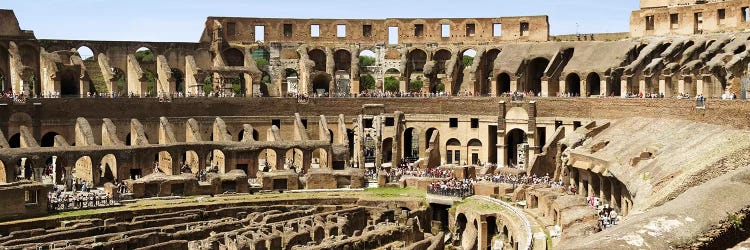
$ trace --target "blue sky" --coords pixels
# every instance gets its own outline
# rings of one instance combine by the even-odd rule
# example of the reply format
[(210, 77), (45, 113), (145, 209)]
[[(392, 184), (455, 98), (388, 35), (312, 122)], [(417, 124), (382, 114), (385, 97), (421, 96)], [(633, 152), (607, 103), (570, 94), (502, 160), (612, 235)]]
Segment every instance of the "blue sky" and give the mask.
[(0, 9), (13, 9), (19, 18), (22, 29), (34, 30), (37, 38), (52, 39), (170, 41), (193, 42), (198, 40), (207, 16), (223, 16), (291, 18), (375, 18), (379, 19), (393, 17), (488, 17), (534, 15), (546, 15), (550, 17), (551, 34), (574, 34), (577, 30), (581, 33), (627, 32), (630, 12), (638, 8), (638, 1), (628, 0), (450, 0), (411, 1), (407, 0), (378, 0), (374, 1), (352, 0), (272, 0), (268, 1), (242, 0), (181, 0), (18, 0), (3, 0), (0, 4)]

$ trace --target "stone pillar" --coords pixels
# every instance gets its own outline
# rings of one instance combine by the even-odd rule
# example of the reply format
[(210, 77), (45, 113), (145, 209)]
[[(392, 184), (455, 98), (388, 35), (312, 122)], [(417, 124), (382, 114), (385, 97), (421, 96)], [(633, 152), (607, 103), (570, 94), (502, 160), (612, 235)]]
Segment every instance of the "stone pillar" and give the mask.
[(498, 88), (496, 79), (492, 78), (491, 77), (488, 81), (490, 85), (490, 89), (491, 93), (489, 93), (491, 97), (497, 97), (498, 95)]
[(587, 185), (588, 183), (588, 188), (586, 196), (589, 197), (594, 195), (593, 185), (591, 175), (594, 173), (589, 172), (589, 175), (587, 179), (588, 180)]
[(684, 79), (679, 79), (678, 82), (678, 91), (683, 94), (686, 93), (685, 83)]
[(38, 182), (42, 182), (42, 178), (44, 171), (45, 168), (44, 167), (32, 166), (33, 168), (33, 181)]
[(628, 79), (626, 78), (627, 79), (623, 79), (619, 80), (621, 81), (620, 85), (621, 91), (621, 97), (629, 92), (628, 83)]
[(639, 83), (638, 88), (638, 93), (642, 93), (644, 94), (648, 92), (646, 90), (647, 88), (645, 79), (641, 78), (638, 82)]
[(486, 220), (484, 220), (479, 223), (478, 234), (479, 239), (478, 240), (478, 249), (488, 249), (489, 244), (492, 242), (488, 242), (487, 237), (488, 232), (487, 229), (487, 224)]
[(701, 78), (696, 77), (695, 82), (696, 80), (696, 96), (702, 94), (706, 97), (709, 97), (707, 91), (708, 90), (704, 84), (704, 80)]
[(510, 85), (510, 92), (514, 92), (518, 91), (519, 87), (518, 89), (518, 81), (516, 80), (511, 80)]
[(670, 97), (667, 92), (668, 92), (667, 85), (665, 79), (661, 78), (658, 81), (658, 91), (661, 95), (662, 93), (666, 96), (664, 97)]
[(599, 182), (599, 193), (598, 195), (601, 200), (607, 200), (608, 198), (609, 197), (605, 197), (605, 191), (604, 193), (605, 187), (605, 178), (607, 177), (601, 176), (600, 175)]
[(544, 97), (548, 97), (550, 96), (549, 89), (549, 80), (545, 78), (541, 82), (541, 96)]
[(617, 203), (617, 201), (615, 193), (616, 184), (615, 181), (611, 180), (610, 181), (610, 203), (612, 208), (620, 207), (620, 204)]
[(72, 180), (72, 165), (67, 165), (63, 168), (65, 169), (65, 173), (64, 180), (65, 190), (71, 190)]
[(590, 93), (586, 78), (580, 80), (580, 88), (579, 88), (581, 92), (580, 91), (580, 96), (583, 97), (588, 97)]

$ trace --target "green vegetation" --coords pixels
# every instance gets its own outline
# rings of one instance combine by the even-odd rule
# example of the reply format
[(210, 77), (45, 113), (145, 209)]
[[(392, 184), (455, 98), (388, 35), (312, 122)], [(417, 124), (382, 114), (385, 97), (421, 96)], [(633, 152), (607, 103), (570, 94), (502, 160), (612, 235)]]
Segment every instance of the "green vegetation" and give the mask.
[(422, 91), (421, 90), (424, 84), (422, 80), (418, 79), (416, 80), (414, 80), (410, 81), (409, 86), (409, 90), (414, 92), (418, 91)]
[(144, 69), (144, 74), (146, 77), (147, 93), (152, 96), (155, 96), (156, 94), (155, 78), (155, 74), (149, 71), (145, 71)]
[(459, 202), (454, 202), (453, 207), (457, 208), (463, 206), (467, 206), (471, 209), (478, 212), (498, 212), (505, 211), (505, 208), (500, 205), (475, 198), (470, 197)]
[(213, 78), (209, 75), (210, 76), (206, 76), (203, 80), (203, 91), (205, 94), (209, 94), (212, 92), (213, 88)]
[(376, 88), (376, 82), (373, 76), (369, 74), (365, 74), (365, 75), (360, 76), (360, 89), (363, 90), (371, 90)]
[(436, 84), (435, 91), (437, 92), (441, 92), (445, 91), (445, 84), (441, 83), (440, 82), (437, 86)]
[(136, 51), (135, 56), (137, 61), (142, 62), (154, 62), (155, 60), (155, 55), (151, 52), (153, 51), (146, 49), (148, 50), (144, 50)]
[(374, 198), (425, 198), (426, 194), (426, 190), (421, 190), (414, 188), (407, 188), (382, 187), (380, 188), (371, 188), (365, 189), (365, 195)]
[(263, 58), (256, 58), (255, 61), (256, 65), (258, 68), (265, 67), (269, 65), (269, 61), (267, 59)]
[(733, 214), (727, 213), (728, 216), (727, 221), (733, 229), (738, 230), (742, 232), (744, 232), (744, 230), (742, 227), (744, 216), (739, 215), (737, 214)]
[(463, 65), (467, 67), (472, 65), (474, 60), (474, 57), (469, 56), (465, 55), (463, 57)]
[(359, 59), (359, 66), (361, 67), (374, 66), (376, 61), (377, 60), (373, 57), (369, 56), (360, 56)]
[(395, 77), (391, 77), (393, 76), (385, 78), (384, 83), (384, 87), (386, 91), (389, 91), (394, 92), (399, 91), (400, 84), (399, 80)]

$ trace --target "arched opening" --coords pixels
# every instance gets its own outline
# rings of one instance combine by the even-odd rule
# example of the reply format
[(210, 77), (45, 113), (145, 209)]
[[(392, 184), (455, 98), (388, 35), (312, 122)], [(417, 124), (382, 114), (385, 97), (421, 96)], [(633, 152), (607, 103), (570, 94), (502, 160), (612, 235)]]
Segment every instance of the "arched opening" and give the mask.
[(11, 148), (19, 148), (21, 147), (20, 138), (20, 133), (16, 133), (10, 137), (8, 141)]
[(565, 82), (565, 87), (564, 94), (568, 95), (572, 97), (576, 96), (580, 96), (580, 77), (575, 73), (571, 73), (567, 75)]
[(386, 71), (384, 75), (383, 90), (390, 92), (396, 92), (400, 91), (400, 86), (401, 72), (395, 68), (391, 68)]
[(170, 153), (166, 151), (161, 151), (154, 155), (154, 172), (159, 172), (163, 173), (167, 175), (171, 175), (175, 172), (173, 172), (172, 161), (172, 157)]
[[(285, 156), (284, 169), (288, 169), (298, 173), (307, 172), (306, 166), (304, 166), (304, 154), (302, 150), (297, 148), (287, 150)], [(314, 168), (320, 167), (320, 164), (316, 163), (310, 166)]]
[(184, 93), (186, 89), (185, 82), (184, 74), (181, 70), (174, 68), (171, 69), (172, 77), (174, 78), (175, 82), (175, 91), (179, 93)]
[(143, 69), (143, 73), (146, 79), (146, 94), (149, 96), (156, 96), (157, 92), (156, 83), (156, 74), (149, 70), (145, 69)]
[(478, 139), (472, 139), (468, 141), (467, 147), (469, 160), (470, 164), (475, 165), (480, 165), (481, 161), (480, 159), (485, 154), (482, 154), (482, 142)]
[(502, 73), (498, 75), (497, 80), (497, 89), (496, 87), (497, 92), (496, 95), (499, 96), (505, 93), (509, 93), (511, 90), (510, 91), (511, 80), (509, 74), (505, 73)]
[(359, 55), (359, 67), (360, 69), (359, 74), (360, 83), (359, 91), (361, 92), (374, 91), (377, 87), (377, 82), (373, 74), (377, 74), (379, 70), (377, 62), (377, 55), (373, 51), (369, 50), (362, 50)]
[(76, 49), (76, 53), (84, 62), (91, 61), (95, 61), (95, 56), (94, 52), (88, 47), (86, 46), (82, 46)]
[(468, 223), (467, 217), (462, 213), (457, 216), (456, 221), (456, 234), (458, 237), (455, 241), (461, 242), (463, 239), (463, 232), (465, 231), (467, 223)]
[(49, 132), (45, 134), (42, 137), (40, 144), (41, 147), (53, 147), (55, 143), (55, 136), (59, 135), (58, 133), (54, 132)]
[(330, 84), (331, 79), (329, 75), (325, 73), (317, 73), (313, 78), (313, 86), (312, 90), (314, 95), (327, 97), (329, 96), (329, 92)]
[(80, 97), (80, 73), (76, 73), (75, 71), (71, 70), (63, 70), (60, 75), (60, 95), (63, 97)]
[(494, 216), (490, 216), (486, 218), (487, 231), (486, 234), (487, 249), (493, 249), (494, 244), (493, 239), (498, 233), (497, 218)]
[(329, 142), (329, 143), (333, 144), (334, 142), (334, 135), (333, 130), (329, 129), (328, 128)]
[(433, 133), (438, 130), (435, 128), (429, 128), (425, 133), (425, 149), (427, 149), (431, 146), (429, 144), (433, 134)]
[[(269, 73), (265, 71), (261, 71), (261, 77), (260, 82), (257, 86), (257, 91), (261, 97), (269, 97), (270, 95), (269, 87), (272, 83), (271, 77)], [(239, 80), (233, 81), (233, 91), (236, 95), (243, 96), (246, 90), (245, 89), (244, 79), (241, 75)]]
[(102, 159), (100, 163), (100, 176), (99, 183), (103, 184), (106, 183), (114, 183), (118, 178), (117, 166), (117, 162), (116, 157), (112, 154), (106, 154)]
[(277, 159), (277, 155), (275, 150), (268, 148), (266, 148), (261, 151), (258, 156), (258, 167), (257, 169), (263, 172), (268, 172), (276, 168)]
[(206, 165), (211, 167), (206, 167), (210, 170), (209, 172), (221, 173), (221, 174), (225, 173), (225, 156), (223, 152), (223, 151), (216, 149), (210, 151), (206, 159)]
[(445, 84), (443, 81), (447, 76), (445, 75), (447, 70), (447, 63), (451, 57), (451, 52), (445, 49), (440, 49), (434, 54), (432, 58), (435, 63), (432, 69), (432, 73), (430, 76), (430, 91), (433, 93), (439, 93), (445, 91)]
[(695, 82), (694, 82), (692, 77), (684, 77), (683, 80), (684, 84), (683, 85), (683, 93), (689, 95), (691, 98), (696, 96), (697, 88)]
[(464, 70), (474, 64), (474, 59), (476, 56), (476, 51), (472, 49), (467, 49), (460, 53), (460, 55), (458, 58), (458, 62), (454, 73), (455, 77), (455, 82), (453, 85), (452, 93), (455, 95), (464, 95), (475, 94), (477, 89), (472, 87), (471, 89), (468, 89), (469, 86), (463, 86), (464, 78)]
[(296, 97), (300, 93), (299, 86), (299, 80), (297, 71), (293, 69), (287, 68), (284, 72), (284, 77), (282, 80), (282, 84), (281, 88), (284, 95), (291, 97)]
[[(7, 90), (11, 89), (9, 85), (10, 85), (10, 82), (3, 70), (0, 67), (0, 92), (4, 93)], [(6, 57), (0, 56), (0, 58), (8, 58)], [(0, 54), (4, 53), (3, 52), (2, 53), (0, 49)]]
[(112, 70), (117, 87), (116, 92), (120, 92), (120, 93), (126, 90), (127, 88), (127, 84), (126, 75), (124, 71), (122, 69), (113, 67), (111, 70)]
[(527, 135), (523, 130), (519, 129), (513, 129), (509, 131), (506, 137), (507, 161), (508, 166), (515, 166), (525, 164), (525, 159), (519, 159), (519, 155), (522, 154), (526, 156), (526, 152), (520, 152), (519, 154), (519, 149), (523, 149), (527, 150), (527, 147), (523, 147), (527, 142)]
[(17, 172), (17, 174), (21, 175), (22, 178), (26, 180), (33, 180), (34, 178), (34, 173), (30, 163), (30, 160), (27, 158), (22, 158), (18, 160), (17, 165), (20, 172), (21, 173)]
[[(83, 156), (76, 160), (72, 175), (76, 178), (82, 181), (77, 183), (79, 185), (93, 183), (95, 173), (99, 171), (92, 168), (92, 159), (88, 156)], [(80, 187), (76, 187), (76, 190), (80, 190)]]
[(601, 82), (599, 74), (595, 72), (591, 72), (587, 77), (586, 84), (587, 82), (588, 90), (588, 96), (592, 96), (601, 95), (601, 93), (600, 82)]
[(349, 71), (351, 67), (351, 62), (352, 57), (350, 52), (347, 50), (342, 49), (335, 51), (333, 56), (334, 58), (334, 67), (336, 71)]
[(325, 72), (326, 70), (326, 56), (325, 52), (319, 49), (313, 49), (308, 52), (309, 59), (313, 61), (315, 66), (313, 67), (314, 71), (318, 71)]
[(494, 62), (501, 51), (497, 49), (491, 49), (483, 54), (481, 58), (481, 63), (478, 65), (476, 74), (478, 78), (478, 86), (480, 96), (489, 96), (491, 93), (491, 83), (492, 77), (494, 76), (493, 72), (494, 68)]
[(419, 157), (419, 132), (414, 128), (408, 128), (404, 131), (403, 140), (403, 159), (411, 163), (415, 162)]
[(222, 53), (225, 63), (226, 66), (233, 66), (240, 67), (245, 66), (244, 63), (244, 59), (245, 57), (243, 52), (238, 49), (234, 48), (225, 49)]
[(351, 85), (350, 73), (351, 63), (352, 57), (350, 52), (342, 49), (334, 52), (334, 83), (335, 83), (334, 90), (336, 96), (348, 96), (350, 93), (350, 83)]
[(459, 140), (455, 138), (452, 138), (446, 141), (446, 161), (444, 161), (448, 164), (455, 164), (460, 165), (461, 163), (461, 144)]
[(407, 90), (413, 92), (421, 92), (424, 86), (424, 81), (425, 77), (424, 72), (424, 67), (427, 61), (427, 53), (419, 49), (414, 49), (408, 55), (406, 72), (407, 70)]
[(200, 173), (201, 169), (200, 168), (199, 156), (195, 151), (189, 150), (182, 154), (181, 161), (181, 173), (191, 173), (195, 174)]
[(521, 90), (526, 91), (530, 91), (535, 94), (541, 93), (542, 79), (545, 73), (545, 71), (549, 63), (549, 60), (545, 58), (540, 57), (532, 60), (529, 62), (527, 70), (527, 75), (525, 87)]
[(385, 163), (391, 163), (392, 161), (392, 156), (393, 138), (389, 137), (390, 138), (385, 138), (382, 143), (382, 162)]
[(151, 63), (156, 61), (156, 56), (151, 49), (144, 47), (139, 47), (135, 52), (135, 56), (136, 60), (140, 63)]
[(319, 148), (314, 150), (312, 156), (313, 158), (311, 167), (314, 168), (319, 168), (326, 169), (330, 168), (329, 163), (329, 158), (330, 158), (328, 153), (325, 149), (321, 148)]

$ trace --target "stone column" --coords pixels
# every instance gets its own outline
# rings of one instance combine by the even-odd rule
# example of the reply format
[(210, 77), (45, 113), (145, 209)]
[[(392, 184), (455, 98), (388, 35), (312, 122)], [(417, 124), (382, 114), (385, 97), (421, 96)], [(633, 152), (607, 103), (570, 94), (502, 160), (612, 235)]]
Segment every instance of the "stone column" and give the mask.
[(478, 240), (478, 249), (487, 249), (490, 243), (492, 242), (488, 242), (487, 237), (488, 232), (487, 229), (487, 224), (486, 220), (484, 220), (479, 223), (478, 234), (479, 239)]
[(601, 176), (600, 175), (599, 182), (599, 194), (598, 194), (600, 199), (603, 200), (607, 200), (608, 198), (609, 197), (605, 197), (605, 191), (604, 193), (605, 185), (605, 178), (607, 177)]
[(627, 94), (629, 91), (630, 90), (628, 86), (628, 80), (626, 76), (625, 79), (622, 79), (620, 80), (621, 96)]
[(610, 191), (611, 189), (610, 196), (610, 203), (612, 208), (620, 207), (620, 204), (617, 203), (617, 201), (615, 193), (616, 184), (615, 181), (610, 180)]
[(647, 89), (646, 83), (645, 79), (641, 78), (638, 82), (639, 83), (638, 88), (638, 93), (647, 93), (646, 89)]

